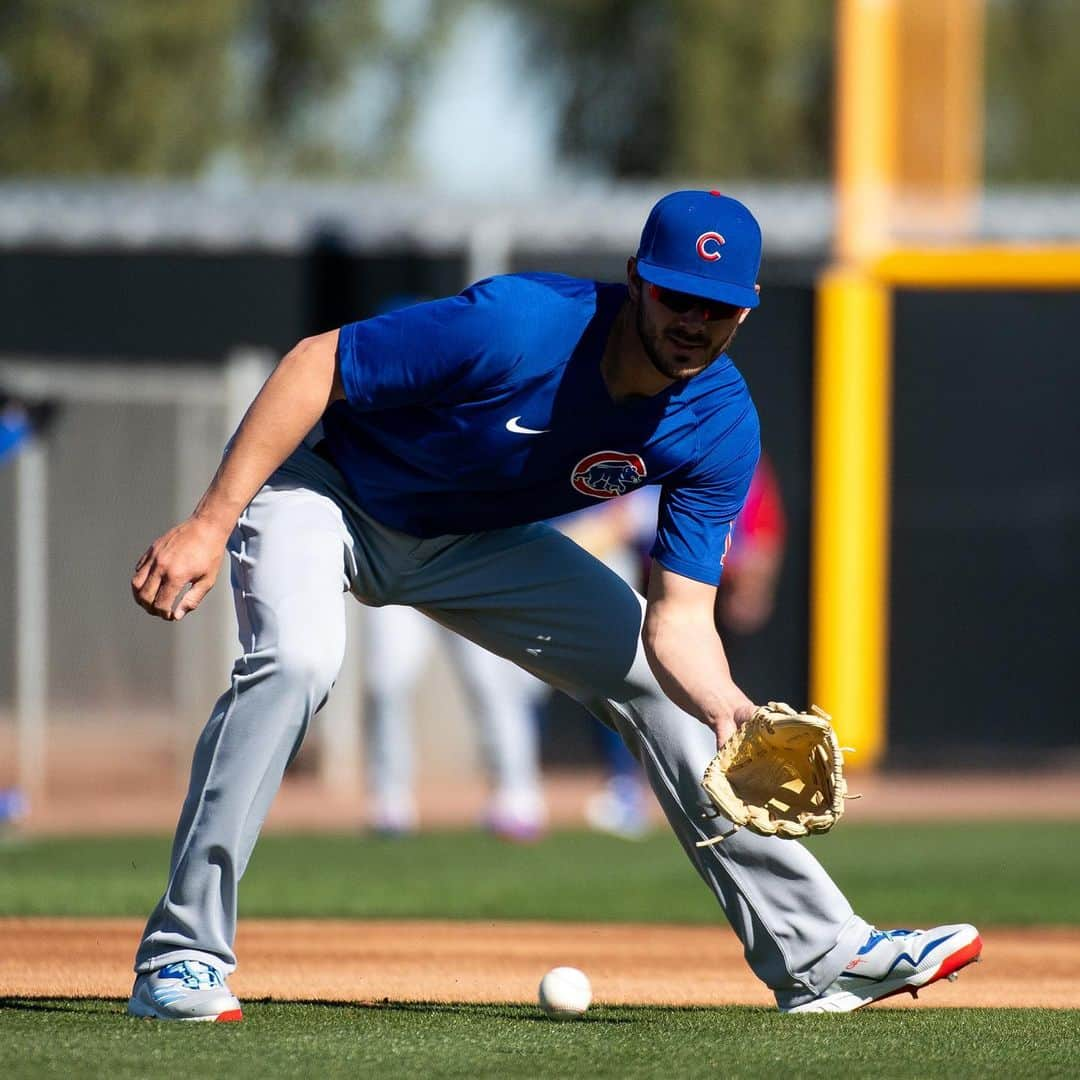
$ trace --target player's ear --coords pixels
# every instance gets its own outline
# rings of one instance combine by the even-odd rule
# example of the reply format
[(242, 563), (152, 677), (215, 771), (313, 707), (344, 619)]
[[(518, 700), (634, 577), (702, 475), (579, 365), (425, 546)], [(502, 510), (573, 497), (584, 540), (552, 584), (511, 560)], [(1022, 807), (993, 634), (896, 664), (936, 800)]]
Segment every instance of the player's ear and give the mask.
[(636, 257), (630, 256), (627, 261), (627, 284), (631, 300), (636, 303), (640, 298), (641, 288), (641, 279), (636, 269)]

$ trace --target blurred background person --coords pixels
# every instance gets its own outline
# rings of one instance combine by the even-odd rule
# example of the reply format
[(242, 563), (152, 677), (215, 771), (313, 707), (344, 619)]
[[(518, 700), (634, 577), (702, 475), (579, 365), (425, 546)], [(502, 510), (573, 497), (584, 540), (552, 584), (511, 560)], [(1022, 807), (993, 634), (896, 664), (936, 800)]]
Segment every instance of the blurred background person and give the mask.
[(467, 718), (476, 731), (489, 790), (488, 803), (481, 824), (499, 838), (526, 843), (541, 838), (547, 825), (547, 812), (541, 781), (538, 735), (532, 703), (541, 685), (536, 679), (516, 666), (440, 626), (415, 609), (399, 606), (364, 609), (366, 777), (369, 826), (379, 835), (402, 836), (414, 832), (422, 823), (417, 802), (413, 744), (417, 733), (413, 698), (435, 647), (446, 648), (465, 694)]
[[(29, 413), (23, 404), (0, 388), (0, 468), (10, 461), (29, 437), (32, 429)], [(26, 799), (18, 787), (0, 786), (0, 832), (26, 815)]]
[(749, 637), (767, 625), (775, 609), (777, 587), (782, 566), (786, 533), (786, 522), (781, 493), (774, 468), (767, 454), (763, 451), (752, 480), (745, 504), (739, 515), (717, 595), (716, 618), (726, 643), (731, 637)]
[(34, 435), (45, 437), (55, 418), (58, 406), (52, 401), (26, 401), (0, 386), (0, 467), (12, 460)]
[(18, 401), (0, 389), (0, 466), (5, 463), (16, 454), (18, 450), (29, 436), (32, 429), (30, 418), (26, 408)]
[[(46, 434), (56, 414), (56, 405), (48, 401), (27, 402), (0, 386), (0, 469), (10, 463), (35, 435), (40, 437)], [(7, 783), (7, 777), (0, 776), (0, 833), (16, 825), (27, 816), (29, 805), (27, 794), (18, 786), (1, 786)]]
[[(759, 700), (766, 700), (777, 693), (777, 664), (789, 659), (784, 655), (790, 648), (790, 642), (777, 638), (774, 618), (788, 535), (787, 516), (776, 470), (768, 452), (763, 449), (744, 506), (737, 519), (716, 598), (715, 621), (733, 669), (741, 672)], [(800, 613), (785, 606), (784, 618), (800, 618)]]

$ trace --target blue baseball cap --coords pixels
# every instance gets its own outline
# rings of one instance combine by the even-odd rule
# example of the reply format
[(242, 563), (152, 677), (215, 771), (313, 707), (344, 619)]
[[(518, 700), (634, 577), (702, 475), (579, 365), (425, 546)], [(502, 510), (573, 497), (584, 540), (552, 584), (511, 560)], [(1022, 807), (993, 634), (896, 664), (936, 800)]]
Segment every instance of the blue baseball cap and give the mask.
[(691, 191), (676, 191), (664, 197), (652, 208), (643, 230), (637, 256), (637, 271), (644, 280), (658, 286), (748, 308), (758, 307), (759, 298), (755, 288), (761, 255), (761, 230), (752, 213), (741, 203), (716, 191)]

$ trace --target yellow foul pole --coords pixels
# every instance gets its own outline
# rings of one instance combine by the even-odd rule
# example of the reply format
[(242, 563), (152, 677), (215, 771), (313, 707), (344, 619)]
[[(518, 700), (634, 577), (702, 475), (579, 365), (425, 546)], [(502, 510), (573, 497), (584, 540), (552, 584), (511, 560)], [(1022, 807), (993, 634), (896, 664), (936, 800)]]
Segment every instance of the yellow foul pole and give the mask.
[(897, 111), (895, 107), (898, 61), (899, 0), (838, 0), (836, 24), (837, 45), (835, 125), (836, 257), (845, 264), (874, 256), (888, 245), (891, 233), (890, 218), (897, 153)]
[(983, 53), (984, 19), (983, 0), (903, 0), (899, 25), (898, 78), (903, 91), (898, 100), (897, 161), (896, 185), (899, 198), (896, 213), (897, 224), (907, 238), (964, 241), (975, 224), (982, 173), (983, 129)]
[(815, 352), (814, 438), (810, 679), (812, 699), (832, 714), (841, 742), (857, 749), (853, 767), (870, 767), (879, 761), (886, 747), (888, 495), (889, 426), (891, 388), (889, 295), (864, 268), (889, 246), (897, 155), (897, 95), (899, 0), (837, 0), (836, 197), (835, 267), (819, 282)]
[(811, 697), (831, 713), (841, 742), (858, 750), (850, 765), (869, 768), (881, 759), (886, 746), (887, 636), (891, 360), (890, 331), (891, 307), (888, 288), (859, 270), (836, 268), (819, 282), (814, 407), (814, 505), (812, 535)]
[[(835, 265), (819, 281), (815, 351), (814, 510), (811, 591), (812, 612), (810, 674), (812, 699), (833, 714), (841, 740), (859, 750), (852, 766), (873, 766), (887, 747), (889, 535), (892, 374), (891, 288), (907, 275), (927, 274), (946, 261), (954, 273), (965, 256), (938, 257), (931, 251), (903, 256), (893, 250), (898, 232), (927, 230), (955, 239), (971, 226), (980, 169), (980, 135), (982, 0), (837, 0), (836, 55)], [(973, 254), (964, 265), (971, 276), (990, 274), (993, 262)], [(1066, 251), (1053, 263), (1067, 269), (1070, 257)], [(1039, 270), (1037, 254), (1030, 260), (1032, 272)]]

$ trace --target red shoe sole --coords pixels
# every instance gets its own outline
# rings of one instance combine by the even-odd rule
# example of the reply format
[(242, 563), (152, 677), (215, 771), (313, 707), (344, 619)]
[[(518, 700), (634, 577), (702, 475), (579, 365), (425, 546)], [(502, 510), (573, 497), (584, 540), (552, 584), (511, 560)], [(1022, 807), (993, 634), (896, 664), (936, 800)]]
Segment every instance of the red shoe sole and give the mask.
[(242, 1010), (238, 1009), (224, 1012), (220, 1014), (216, 1017), (215, 1022), (237, 1022), (242, 1020)]
[(977, 935), (973, 941), (946, 959), (936, 975), (930, 982), (935, 982), (959, 970), (980, 957), (983, 945), (981, 937)]
[(910, 993), (912, 997), (917, 999), (917, 991), (953, 974), (973, 962), (979, 959), (983, 945), (981, 937), (977, 935), (971, 942), (946, 958), (942, 963), (933, 977), (920, 986), (905, 986), (872, 1000), (879, 1001), (903, 993)]

